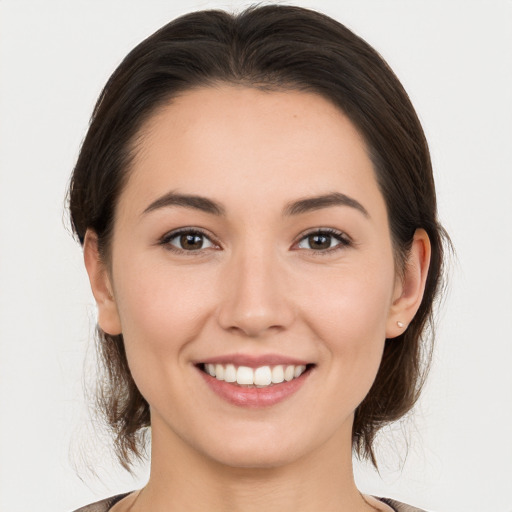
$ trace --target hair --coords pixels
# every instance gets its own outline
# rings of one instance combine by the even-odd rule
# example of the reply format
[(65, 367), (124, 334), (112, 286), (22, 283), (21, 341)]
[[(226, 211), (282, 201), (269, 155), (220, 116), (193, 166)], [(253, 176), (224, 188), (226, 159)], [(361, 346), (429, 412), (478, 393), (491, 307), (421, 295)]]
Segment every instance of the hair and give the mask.
[[(318, 12), (291, 6), (268, 5), (250, 8), (236, 15), (217, 10), (194, 12), (170, 22), (138, 45), (128, 54), (107, 82), (98, 100), (71, 179), (68, 198), (72, 228), (82, 245), (87, 229), (96, 232), (100, 256), (108, 265), (116, 205), (128, 177), (141, 129), (149, 117), (179, 94), (195, 88), (229, 84), (274, 91), (295, 90), (316, 93), (329, 100), (345, 113), (365, 140), (379, 186), (386, 203), (397, 269), (402, 269), (416, 229), (423, 228), (428, 234), (431, 245), (431, 260), (424, 294), (419, 310), (405, 332), (396, 338), (386, 340), (381, 364), (373, 386), (355, 412), (353, 428), (353, 448), (359, 457), (370, 459), (375, 466), (374, 441), (379, 428), (407, 414), (417, 400), (430, 364), (433, 333), (433, 309), (442, 278), (444, 230), (438, 222), (435, 189), (428, 146), (421, 125), (409, 98), (396, 76), (383, 59), (371, 46), (340, 23)], [(115, 450), (121, 464), (129, 471), (134, 458), (140, 458), (145, 448), (145, 432), (150, 425), (149, 405), (138, 390), (129, 370), (122, 335), (110, 335), (97, 327), (98, 352), (104, 368), (104, 376), (98, 380), (97, 406), (113, 433)]]

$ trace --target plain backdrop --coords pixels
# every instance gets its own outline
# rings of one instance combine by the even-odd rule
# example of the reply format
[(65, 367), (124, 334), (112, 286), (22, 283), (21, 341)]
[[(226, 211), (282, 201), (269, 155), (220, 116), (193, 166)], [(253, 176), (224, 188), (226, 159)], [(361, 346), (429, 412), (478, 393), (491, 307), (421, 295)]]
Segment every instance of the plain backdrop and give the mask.
[[(142, 486), (148, 472), (143, 466), (135, 480), (112, 463), (107, 440), (90, 422), (83, 391), (84, 373), (94, 378), (92, 330), (95, 322), (95, 308), (83, 268), (81, 251), (63, 223), (65, 190), (93, 105), (105, 81), (126, 53), (142, 39), (173, 18), (190, 10), (217, 7), (238, 11), (246, 2), (173, 0), (163, 1), (94, 0), (48, 1), (0, 0), (0, 505), (2, 512), (65, 512), (105, 496)], [(450, 266), (450, 286), (439, 316), (436, 352), (429, 383), (413, 418), (407, 422), (405, 440), (400, 426), (390, 429), (380, 440), (381, 475), (364, 465), (357, 465), (357, 480), (364, 491), (396, 498), (438, 512), (512, 511), (512, 273), (512, 1), (501, 0), (313, 0), (295, 2), (330, 14), (362, 36), (385, 57), (405, 85), (423, 123), (431, 148), (438, 188), (440, 217), (450, 234), (457, 253)]]

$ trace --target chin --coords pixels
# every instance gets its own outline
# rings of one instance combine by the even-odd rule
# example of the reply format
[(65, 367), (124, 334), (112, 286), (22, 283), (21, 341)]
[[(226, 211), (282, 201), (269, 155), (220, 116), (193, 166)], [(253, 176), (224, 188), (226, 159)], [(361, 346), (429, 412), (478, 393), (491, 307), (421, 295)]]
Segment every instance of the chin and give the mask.
[(264, 447), (261, 447), (257, 450), (235, 450), (231, 449), (220, 454), (209, 454), (210, 458), (219, 464), (232, 468), (254, 470), (275, 469), (286, 466), (294, 462), (297, 457), (291, 454), (281, 453), (268, 453)]
[(210, 444), (207, 450), (202, 450), (205, 456), (221, 465), (233, 468), (248, 469), (273, 469), (290, 465), (306, 456), (309, 451), (315, 448), (308, 443), (297, 439), (293, 440), (280, 434), (276, 439), (270, 439), (266, 436), (242, 436), (228, 440), (222, 443)]

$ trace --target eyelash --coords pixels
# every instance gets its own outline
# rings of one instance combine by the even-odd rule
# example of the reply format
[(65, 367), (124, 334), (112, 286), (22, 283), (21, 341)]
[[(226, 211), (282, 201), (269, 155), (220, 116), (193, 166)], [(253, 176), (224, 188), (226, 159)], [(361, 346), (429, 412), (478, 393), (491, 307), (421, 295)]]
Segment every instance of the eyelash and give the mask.
[(214, 241), (212, 236), (197, 228), (183, 228), (168, 233), (160, 239), (159, 244), (163, 246), (170, 251), (181, 254), (186, 254), (190, 256), (202, 254), (206, 250), (211, 249), (211, 247), (196, 249), (198, 250), (188, 250), (172, 245), (171, 241), (184, 235), (198, 236), (209, 241), (216, 250), (220, 247), (218, 243)]
[(305, 249), (316, 256), (321, 256), (328, 255), (336, 251), (347, 248), (353, 245), (353, 243), (349, 236), (343, 232), (332, 228), (318, 228), (301, 235), (297, 242), (295, 242), (293, 246), (297, 246), (303, 241), (312, 236), (322, 236), (336, 239), (339, 243), (332, 247), (323, 250)]
[[(163, 246), (168, 250), (173, 252), (190, 256), (203, 254), (205, 250), (213, 249), (217, 250), (221, 247), (210, 235), (198, 228), (184, 228), (167, 233), (160, 239), (159, 244)], [(339, 250), (352, 246), (353, 244), (350, 238), (343, 232), (330, 228), (318, 228), (301, 235), (293, 245), (294, 250), (300, 250), (300, 248), (295, 248), (303, 241), (312, 236), (322, 236), (337, 240), (339, 243), (333, 246), (323, 250), (307, 249), (312, 254), (320, 256), (326, 255)], [(171, 241), (184, 235), (193, 236), (198, 236), (203, 238), (203, 244), (205, 239), (211, 243), (210, 247), (195, 249), (197, 250), (188, 250), (172, 245)]]

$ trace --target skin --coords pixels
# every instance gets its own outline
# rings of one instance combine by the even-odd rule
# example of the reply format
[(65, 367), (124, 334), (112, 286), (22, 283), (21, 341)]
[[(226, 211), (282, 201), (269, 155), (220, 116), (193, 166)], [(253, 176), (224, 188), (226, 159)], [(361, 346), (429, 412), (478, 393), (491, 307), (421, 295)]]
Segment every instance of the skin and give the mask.
[[(404, 273), (396, 273), (385, 202), (377, 184), (364, 141), (346, 115), (322, 97), (305, 92), (269, 92), (225, 85), (186, 92), (158, 111), (143, 127), (132, 169), (117, 206), (109, 264), (99, 259), (94, 232), (87, 233), (83, 254), (98, 307), (99, 326), (109, 334), (123, 333), (129, 364), (137, 386), (150, 405), (152, 428), (151, 478), (144, 490), (121, 501), (113, 510), (165, 511), (171, 504), (174, 510), (257, 511), (342, 511), (387, 510), (385, 506), (365, 501), (354, 484), (351, 457), (351, 434), (354, 410), (369, 392), (381, 360), (385, 339), (398, 336), (412, 319), (421, 302), (430, 254), (427, 234), (417, 230)], [(264, 355), (269, 353), (302, 359), (314, 365), (301, 388), (286, 400), (269, 407), (252, 409), (227, 403), (209, 388), (195, 363), (224, 354)], [(225, 214), (218, 215), (187, 206), (167, 206), (145, 211), (153, 202), (169, 192), (202, 196), (220, 204)], [(334, 193), (344, 194), (361, 204), (367, 214), (352, 206), (336, 204), (291, 215), (284, 212), (289, 204), (304, 198)], [(179, 237), (164, 236), (177, 229), (194, 227), (206, 233), (201, 250), (179, 250)], [(312, 248), (306, 235), (325, 228), (342, 233), (341, 238), (331, 237), (329, 250)]]

